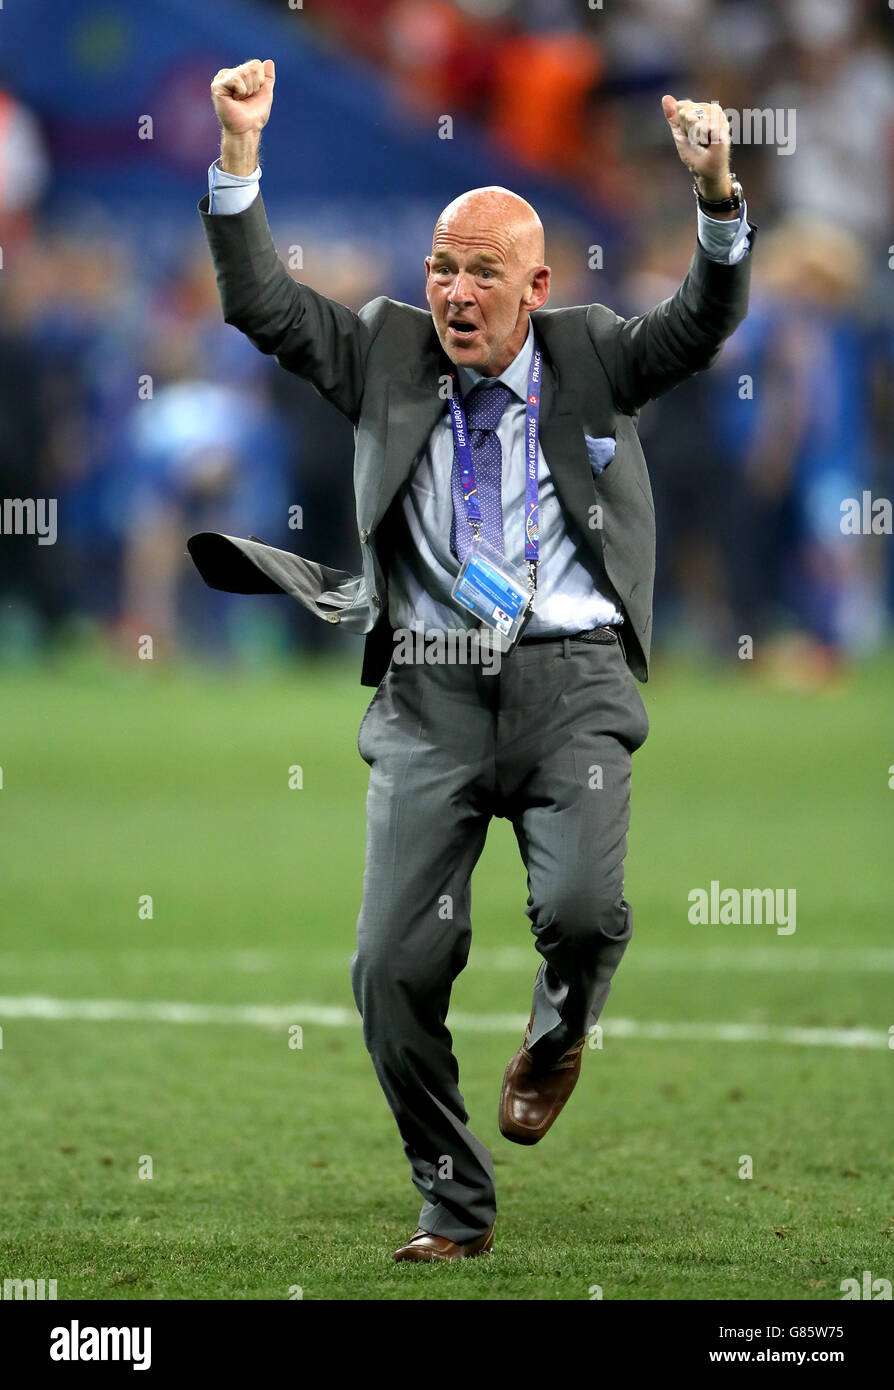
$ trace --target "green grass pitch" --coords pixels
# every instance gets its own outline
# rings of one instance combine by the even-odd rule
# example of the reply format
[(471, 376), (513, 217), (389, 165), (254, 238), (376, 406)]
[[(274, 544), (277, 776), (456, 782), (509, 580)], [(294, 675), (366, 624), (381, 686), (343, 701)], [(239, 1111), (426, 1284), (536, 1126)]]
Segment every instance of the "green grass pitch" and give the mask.
[[(361, 885), (366, 770), (356, 751), (356, 728), (371, 693), (358, 686), (356, 660), (250, 675), (136, 661), (131, 669), (80, 656), (0, 676), (3, 866), (0, 1001), (0, 1277), (56, 1278), (59, 1298), (237, 1299), (320, 1299), (577, 1299), (838, 1299), (843, 1278), (894, 1278), (891, 1172), (894, 944), (891, 939), (894, 804), (890, 661), (867, 667), (848, 688), (822, 696), (773, 694), (742, 672), (660, 669), (645, 691), (653, 732), (636, 759), (627, 892), (635, 911), (635, 933), (604, 1015), (604, 1047), (585, 1053), (582, 1081), (553, 1132), (530, 1151), (505, 1143), (496, 1126), (503, 1067), (518, 1044), (537, 961), (524, 912), (525, 882), (509, 826), (495, 822), (474, 885), (472, 957), (454, 992), (455, 1044), (472, 1124), (495, 1154), (499, 1209), (494, 1257), (443, 1266), (394, 1265), (390, 1252), (413, 1231), (420, 1202), (354, 1020), (348, 970)], [(797, 932), (781, 937), (772, 926), (690, 925), (687, 894), (710, 883), (797, 889)], [(216, 1021), (71, 1017), (70, 1001), (219, 1005)], [(270, 1023), (241, 1021), (250, 1004), (283, 1007)], [(868, 1029), (867, 1046), (841, 1046), (839, 1030)], [(303, 1026), (302, 1047), (290, 1047), (288, 1019)], [(786, 1029), (829, 1030), (797, 1043)], [(716, 1034), (727, 1024), (745, 1025), (737, 1040)], [(290, 766), (301, 765), (302, 788), (289, 789)], [(141, 895), (152, 895), (152, 919), (139, 915)]]

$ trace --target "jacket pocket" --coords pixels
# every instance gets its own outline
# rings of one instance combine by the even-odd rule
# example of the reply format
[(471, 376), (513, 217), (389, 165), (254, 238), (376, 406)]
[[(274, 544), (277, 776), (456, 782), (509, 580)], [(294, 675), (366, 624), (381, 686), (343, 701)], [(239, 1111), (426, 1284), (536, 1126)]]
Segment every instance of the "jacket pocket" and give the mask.
[(368, 706), (361, 720), (357, 736), (357, 750), (364, 762), (371, 766), (375, 759), (365, 751), (363, 739), (373, 709), (382, 694), (386, 682), (391, 670), (390, 664), (378, 685)]
[(584, 435), (589, 460), (594, 476), (598, 476), (608, 468), (615, 456), (616, 444), (615, 438), (611, 436), (596, 437)]

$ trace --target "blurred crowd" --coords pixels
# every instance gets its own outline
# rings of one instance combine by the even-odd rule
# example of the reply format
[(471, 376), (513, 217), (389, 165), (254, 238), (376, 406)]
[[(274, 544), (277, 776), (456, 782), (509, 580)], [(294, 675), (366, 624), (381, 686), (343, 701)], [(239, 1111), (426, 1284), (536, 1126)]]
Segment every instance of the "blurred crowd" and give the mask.
[[(667, 132), (642, 114), (657, 107), (663, 92), (718, 99), (725, 108), (776, 113), (776, 138), (737, 144), (733, 156), (758, 232), (751, 313), (713, 369), (645, 408), (639, 424), (654, 487), (659, 533), (656, 639), (735, 656), (744, 633), (800, 682), (824, 682), (848, 659), (887, 640), (894, 611), (894, 540), (886, 535), (846, 536), (839, 525), (844, 498), (894, 497), (891, 428), (894, 302), (889, 261), (894, 151), (894, 14), (882, 0), (633, 0), (601, 6), (580, 0), (330, 0), (306, 14), (324, 44), (383, 73), (409, 121), (451, 114), (522, 164), (564, 181), (594, 208), (592, 223), (547, 225), (547, 258), (554, 270), (554, 305), (603, 300), (624, 314), (639, 313), (674, 291), (691, 257), (696, 211)], [(357, 562), (350, 488), (352, 430), (304, 384), (284, 374), (224, 325), (203, 239), (148, 257), (138, 226), (113, 234), (105, 221), (60, 230), (46, 214), (53, 200), (53, 160), (39, 120), (9, 89), (0, 93), (0, 239), (8, 272), (0, 276), (0, 470), (3, 497), (58, 497), (60, 538), (51, 550), (26, 537), (0, 536), (0, 655), (10, 655), (89, 627), (124, 643), (149, 632), (170, 651), (202, 651), (213, 657), (331, 642), (331, 631), (276, 600), (236, 600), (204, 590), (184, 555), (184, 537), (201, 528), (251, 534), (350, 569)], [(418, 282), (396, 263), (387, 227), (333, 239), (321, 224), (307, 277), (315, 287), (355, 307), (383, 291), (423, 303), (420, 244)], [(601, 215), (621, 229), (622, 258), (591, 268)]]

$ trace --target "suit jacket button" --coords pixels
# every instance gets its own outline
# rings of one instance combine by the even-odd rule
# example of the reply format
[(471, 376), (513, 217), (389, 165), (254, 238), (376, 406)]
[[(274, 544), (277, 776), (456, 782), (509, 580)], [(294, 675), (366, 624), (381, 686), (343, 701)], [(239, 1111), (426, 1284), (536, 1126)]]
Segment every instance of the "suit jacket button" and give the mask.
[(362, 544), (367, 544), (369, 537), (369, 533), (367, 529), (361, 529), (359, 535), (360, 540)]
[(329, 614), (326, 618), (327, 621), (331, 623), (338, 623), (340, 620), (340, 616), (337, 614)]

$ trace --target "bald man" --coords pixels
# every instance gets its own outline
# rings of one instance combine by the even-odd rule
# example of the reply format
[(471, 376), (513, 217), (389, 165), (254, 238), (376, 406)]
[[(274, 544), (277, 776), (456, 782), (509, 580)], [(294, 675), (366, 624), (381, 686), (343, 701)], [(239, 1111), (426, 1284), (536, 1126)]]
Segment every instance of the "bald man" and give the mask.
[(285, 592), (324, 619), (366, 636), (362, 682), (377, 687), (357, 737), (369, 771), (366, 868), (351, 978), (369, 1053), (395, 1119), (423, 1202), (418, 1228), (394, 1258), (417, 1261), (450, 1260), (492, 1252), (496, 1208), (491, 1154), (470, 1130), (446, 1019), (453, 981), (466, 963), (471, 938), (470, 879), (493, 816), (511, 821), (528, 879), (527, 913), (540, 959), (525, 1038), (506, 1069), (499, 1104), (499, 1131), (511, 1142), (534, 1145), (549, 1131), (576, 1084), (586, 1039), (600, 1015), (633, 926), (624, 886), (632, 754), (645, 740), (649, 724), (635, 681), (647, 679), (654, 566), (654, 516), (647, 472), (635, 429), (639, 407), (711, 362), (746, 312), (752, 227), (729, 166), (729, 130), (720, 107), (664, 97), (664, 114), (698, 197), (698, 234), (689, 273), (675, 295), (644, 315), (625, 320), (600, 304), (547, 311), (550, 280), (540, 219), (525, 199), (502, 187), (477, 188), (454, 199), (438, 217), (424, 271), (429, 313), (381, 296), (356, 313), (294, 281), (277, 258), (258, 190), (258, 140), (271, 110), (275, 65), (256, 60), (218, 73), (211, 89), (223, 136), (200, 211), (213, 255), (225, 318), (287, 369), (307, 378), (355, 427), (355, 488), (363, 573), (353, 576), (250, 539), (202, 533), (189, 539), (190, 554), (209, 585), (237, 592)]

